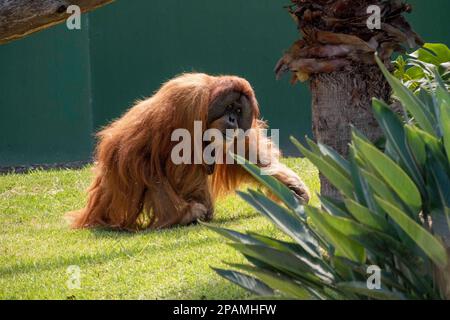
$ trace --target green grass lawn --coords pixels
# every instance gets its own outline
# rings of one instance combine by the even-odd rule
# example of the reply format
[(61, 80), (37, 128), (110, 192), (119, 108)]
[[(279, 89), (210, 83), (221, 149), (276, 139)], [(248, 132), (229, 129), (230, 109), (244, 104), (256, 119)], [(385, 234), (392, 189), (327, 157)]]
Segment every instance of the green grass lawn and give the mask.
[[(226, 240), (201, 225), (174, 228), (169, 230), (137, 233), (116, 232), (100, 230), (69, 230), (63, 217), (65, 212), (82, 207), (85, 202), (87, 188), (91, 178), (91, 170), (87, 168), (81, 170), (37, 171), (24, 175), (13, 175), (0, 176), (0, 299), (214, 299), (237, 299), (249, 297), (247, 292), (221, 278), (212, 271), (210, 266), (225, 267), (223, 261), (239, 263), (244, 261), (243, 257), (233, 249), (226, 245)], [(231, 196), (217, 202), (214, 224), (242, 231), (249, 230), (272, 236), (280, 236), (275, 227), (239, 198)], [(314, 193), (319, 187), (317, 170), (306, 160), (292, 158), (283, 160), (300, 175)], [(66, 270), (72, 265), (79, 266), (81, 273), (81, 289), (69, 289), (66, 283), (70, 277)], [(312, 202), (317, 203), (315, 195)]]

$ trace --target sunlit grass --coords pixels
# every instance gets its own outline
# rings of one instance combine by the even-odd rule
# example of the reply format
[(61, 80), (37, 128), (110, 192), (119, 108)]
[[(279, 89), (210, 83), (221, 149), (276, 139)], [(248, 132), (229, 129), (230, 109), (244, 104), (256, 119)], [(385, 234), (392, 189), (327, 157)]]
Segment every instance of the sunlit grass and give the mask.
[[(225, 244), (226, 240), (203, 226), (197, 225), (161, 231), (151, 231), (139, 233), (114, 232), (101, 230), (69, 230), (63, 217), (65, 212), (82, 207), (85, 201), (87, 187), (91, 177), (90, 168), (79, 170), (37, 171), (24, 175), (12, 175), (0, 176), (0, 298), (5, 299), (226, 299), (246, 298), (248, 294), (243, 290), (218, 276), (211, 270), (209, 266), (224, 267), (223, 261), (239, 263), (244, 261), (241, 255)], [(252, 208), (236, 196), (231, 196), (217, 202), (214, 223), (231, 229), (256, 231), (271, 236), (279, 236), (278, 230)], [(313, 192), (317, 191), (319, 186), (317, 170), (306, 160), (293, 158), (283, 160), (301, 176)], [(81, 289), (68, 289), (66, 282), (70, 279), (66, 269), (72, 265), (80, 266), (81, 274)], [(318, 202), (314, 196), (313, 203)]]

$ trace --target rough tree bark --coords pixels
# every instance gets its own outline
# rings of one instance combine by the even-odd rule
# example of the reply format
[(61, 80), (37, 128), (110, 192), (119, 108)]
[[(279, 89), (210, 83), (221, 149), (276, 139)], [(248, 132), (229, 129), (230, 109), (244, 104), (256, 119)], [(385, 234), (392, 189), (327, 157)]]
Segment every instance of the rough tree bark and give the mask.
[(22, 0), (0, 0), (0, 44), (2, 44), (21, 38), (35, 32), (42, 30), (66, 20), (69, 15), (66, 11), (70, 5), (78, 5), (83, 13), (90, 11), (113, 1), (114, 0)]
[[(357, 64), (348, 68), (346, 72), (337, 71), (327, 74), (318, 74), (311, 77), (310, 85), (312, 94), (312, 106), (313, 132), (317, 140), (329, 146), (343, 154), (348, 154), (348, 145), (351, 139), (351, 124), (371, 140), (375, 141), (381, 137), (382, 133), (371, 111), (371, 97), (377, 97), (388, 102), (390, 98), (390, 87), (377, 66), (369, 66), (361, 64)], [(321, 174), (320, 178), (323, 194), (337, 198), (340, 196), (338, 192)]]
[[(287, 8), (297, 25), (302, 38), (295, 42), (280, 60), (275, 68), (278, 77), (286, 71), (291, 71), (293, 75), (292, 82), (309, 80), (312, 97), (313, 130), (316, 140), (332, 147), (343, 155), (347, 155), (351, 129), (351, 124), (373, 141), (379, 137), (381, 132), (372, 114), (371, 101), (373, 97), (389, 101), (390, 95), (390, 88), (377, 66), (374, 57), (376, 52), (387, 66), (394, 51), (404, 51), (403, 46), (415, 47), (422, 42), (418, 35), (412, 30), (402, 14), (411, 10), (410, 6), (400, 1), (366, 0), (292, 0), (293, 4)], [(370, 29), (366, 22), (372, 17), (367, 8), (375, 4), (380, 10), (381, 29)], [(321, 175), (321, 195), (338, 197), (338, 191)]]

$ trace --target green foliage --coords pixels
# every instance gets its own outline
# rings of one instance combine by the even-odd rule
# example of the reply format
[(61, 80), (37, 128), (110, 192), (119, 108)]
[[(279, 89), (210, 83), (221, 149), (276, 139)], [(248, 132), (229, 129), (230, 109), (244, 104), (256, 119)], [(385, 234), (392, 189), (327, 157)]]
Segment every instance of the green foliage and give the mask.
[[(382, 101), (374, 99), (373, 110), (386, 139), (386, 147), (381, 151), (354, 128), (349, 158), (345, 159), (330, 148), (307, 139), (307, 145), (303, 145), (293, 138), (293, 143), (329, 180), (341, 193), (342, 198), (336, 199), (320, 196), (321, 207), (300, 204), (288, 189), (271, 177), (260, 176), (258, 167), (246, 161), (243, 166), (275, 194), (284, 205), (275, 202), (253, 189), (239, 195), (289, 237), (292, 241), (282, 241), (251, 233), (243, 233), (212, 227), (216, 231), (232, 240), (231, 246), (240, 251), (252, 265), (232, 265), (236, 270), (215, 269), (217, 273), (258, 295), (305, 299), (440, 299), (446, 297), (436, 280), (436, 273), (449, 267), (449, 259), (445, 242), (450, 239), (450, 97), (437, 68), (433, 69), (432, 80), (434, 88), (429, 86), (417, 96), (388, 71), (377, 58), (378, 63), (393, 89), (394, 94), (406, 111), (403, 119)], [(412, 55), (427, 63), (441, 62), (439, 54), (447, 54), (442, 46), (427, 45), (426, 49), (434, 49), (435, 57), (423, 49)], [(381, 289), (371, 289), (367, 287), (368, 269), (372, 264), (381, 268)], [(424, 73), (432, 71), (427, 65)]]
[(396, 68), (394, 75), (399, 79), (411, 90), (417, 94), (419, 94), (420, 90), (432, 90), (436, 88), (436, 83), (435, 74), (438, 73), (440, 77), (444, 82), (447, 89), (450, 87), (450, 49), (444, 44), (430, 43), (426, 43), (423, 47), (409, 55), (406, 61), (403, 56), (399, 56), (394, 62)]

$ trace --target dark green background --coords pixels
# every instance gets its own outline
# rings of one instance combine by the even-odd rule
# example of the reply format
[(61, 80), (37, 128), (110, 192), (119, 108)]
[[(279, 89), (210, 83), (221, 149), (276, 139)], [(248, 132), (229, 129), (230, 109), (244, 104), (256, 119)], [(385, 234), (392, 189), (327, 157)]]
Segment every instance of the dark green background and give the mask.
[[(311, 132), (310, 97), (306, 85), (291, 86), (286, 78), (279, 82), (274, 79), (273, 66), (286, 48), (297, 38), (295, 25), (283, 7), (289, 0), (230, 0), (226, 1), (208, 0), (136, 0), (130, 1), (116, 0), (116, 2), (82, 17), (82, 30), (69, 31), (64, 24), (0, 47), (0, 167), (6, 166), (86, 160), (90, 158), (93, 145), (93, 132), (119, 115), (137, 99), (151, 95), (162, 82), (184, 71), (199, 71), (216, 74), (236, 74), (247, 78), (253, 85), (262, 109), (262, 114), (272, 127), (281, 129), (281, 147), (289, 154), (292, 150), (287, 138), (290, 134), (300, 137)], [(450, 12), (450, 0), (413, 0), (414, 12), (409, 19), (426, 41), (449, 43), (446, 15)]]

